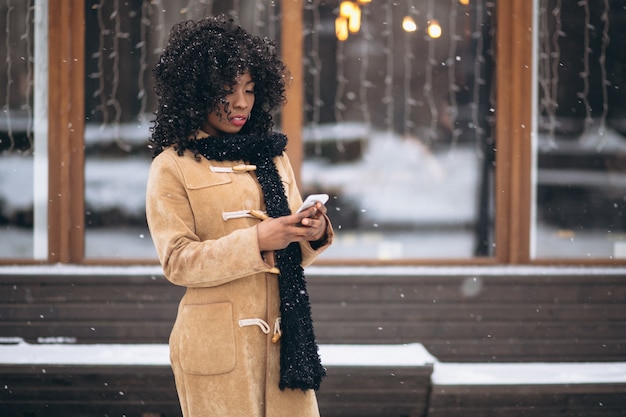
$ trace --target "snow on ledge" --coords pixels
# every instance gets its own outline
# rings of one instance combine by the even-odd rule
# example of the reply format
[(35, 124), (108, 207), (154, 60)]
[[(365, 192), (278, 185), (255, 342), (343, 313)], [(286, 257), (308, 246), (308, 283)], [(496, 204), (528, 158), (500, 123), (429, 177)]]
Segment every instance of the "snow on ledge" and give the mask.
[[(158, 366), (169, 365), (169, 346), (164, 344), (30, 344), (18, 338), (4, 340), (5, 344), (0, 344), (0, 366), (5, 364), (54, 365), (93, 365), (114, 366), (135, 365)], [(323, 364), (327, 366), (421, 366), (437, 361), (420, 343), (401, 345), (320, 345), (319, 349)]]
[(135, 276), (154, 275), (163, 275), (162, 268), (157, 265), (110, 266), (88, 265), (55, 264), (47, 265), (14, 265), (0, 266), (0, 275), (14, 275), (18, 276), (23, 275), (38, 275), (43, 276), (66, 275), (97, 275), (101, 276), (120, 275), (131, 275)]
[[(441, 363), (419, 343), (399, 345), (320, 345), (320, 355), (325, 366), (359, 366), (404, 367), (433, 365), (434, 370), (430, 381), (435, 385), (525, 385), (626, 383), (626, 362), (578, 363)], [(61, 344), (29, 344), (18, 338), (0, 340), (4, 344), (0, 344), (0, 367), (4, 365), (48, 365), (135, 366), (169, 366), (169, 347), (165, 344), (91, 344), (87, 345)]]
[(134, 365), (157, 366), (169, 366), (169, 346), (165, 344), (131, 344), (125, 345), (117, 344), (32, 344), (21, 341), (15, 344), (0, 344), (0, 366), (9, 364), (16, 365), (79, 365), (125, 366)]
[(352, 345), (348, 344), (334, 345), (319, 345), (319, 352), (324, 366), (391, 366), (400, 367), (423, 366), (437, 362), (437, 359), (428, 352), (421, 343), (413, 343), (412, 344), (394, 345)]
[[(356, 275), (361, 276), (376, 276), (380, 275), (391, 276), (416, 275), (455, 276), (479, 275), (484, 276), (521, 276), (534, 275), (567, 276), (606, 275), (618, 276), (626, 275), (626, 267), (600, 266), (583, 267), (575, 266), (504, 266), (500, 265), (492, 266), (476, 266), (472, 265), (462, 266), (320, 266), (308, 266), (305, 273), (313, 277), (317, 275), (348, 276)], [(158, 265), (101, 266), (97, 265), (48, 264), (50, 265), (0, 265), (0, 275), (39, 275), (43, 276), (56, 275), (117, 275), (162, 275), (162, 268)]]
[(431, 379), (433, 385), (537, 385), (560, 384), (592, 384), (615, 383), (626, 383), (626, 362), (584, 363), (536, 363), (436, 363)]

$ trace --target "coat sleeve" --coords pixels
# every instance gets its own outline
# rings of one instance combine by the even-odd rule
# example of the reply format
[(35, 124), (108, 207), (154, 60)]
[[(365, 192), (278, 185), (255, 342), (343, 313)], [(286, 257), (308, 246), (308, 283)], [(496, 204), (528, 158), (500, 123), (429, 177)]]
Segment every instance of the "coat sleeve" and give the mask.
[[(303, 201), (295, 180), (295, 176), (287, 154), (284, 152), (281, 158), (282, 169), (285, 176), (289, 179), (287, 183), (289, 184), (286, 191), (290, 207), (292, 213), (296, 211)], [(326, 235), (326, 239), (323, 244), (315, 249), (311, 246), (310, 242), (301, 242), (302, 256), (302, 266), (305, 267), (313, 263), (316, 258), (326, 249), (331, 245), (334, 238), (334, 232), (329, 218), (326, 215), (326, 222), (327, 226)]]
[(171, 153), (161, 153), (151, 164), (146, 193), (146, 216), (151, 235), (166, 278), (174, 284), (189, 287), (212, 287), (260, 272), (267, 272), (272, 267), (263, 261), (259, 250), (256, 226), (236, 230), (225, 236), (212, 240), (201, 241), (194, 231), (194, 214), (189, 201), (181, 170), (174, 158), (179, 157)]

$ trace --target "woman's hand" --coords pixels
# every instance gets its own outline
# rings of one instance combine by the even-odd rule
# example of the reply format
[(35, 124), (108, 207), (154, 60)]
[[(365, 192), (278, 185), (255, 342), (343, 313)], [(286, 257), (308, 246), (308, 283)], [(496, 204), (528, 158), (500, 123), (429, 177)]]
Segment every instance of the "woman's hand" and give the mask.
[(257, 232), (260, 250), (263, 251), (283, 249), (292, 242), (307, 241), (318, 241), (325, 237), (326, 229), (326, 207), (322, 204), (318, 202), (315, 206), (301, 212), (294, 214), (277, 218), (270, 218), (261, 222), (257, 227)]

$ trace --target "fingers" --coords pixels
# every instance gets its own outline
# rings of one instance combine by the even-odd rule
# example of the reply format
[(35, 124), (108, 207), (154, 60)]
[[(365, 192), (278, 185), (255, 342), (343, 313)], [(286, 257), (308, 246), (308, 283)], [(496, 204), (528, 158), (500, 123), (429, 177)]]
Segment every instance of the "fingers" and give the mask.
[(304, 218), (300, 223), (296, 224), (284, 225), (292, 237), (292, 241), (308, 241), (315, 240), (326, 231), (326, 226), (325, 219)]
[(320, 239), (325, 235), (327, 226), (326, 219), (321, 213), (314, 218), (306, 218), (302, 220), (302, 225), (301, 229), (305, 229), (307, 233), (305, 240), (312, 241), (316, 241)]
[(258, 218), (262, 220), (257, 227), (257, 233), (261, 250), (271, 250), (282, 249), (292, 242), (303, 241), (312, 241), (319, 240), (326, 232), (326, 220), (324, 216), (326, 209), (323, 204), (319, 203), (315, 206), (296, 214), (275, 218)]
[(319, 217), (326, 214), (327, 213), (327, 209), (325, 205), (318, 201), (314, 207), (315, 210), (316, 208), (316, 217)]
[(319, 218), (326, 214), (327, 213), (327, 209), (325, 205), (319, 202), (317, 202), (314, 206), (299, 213), (296, 214), (301, 215), (302, 215), (302, 219), (307, 218)]

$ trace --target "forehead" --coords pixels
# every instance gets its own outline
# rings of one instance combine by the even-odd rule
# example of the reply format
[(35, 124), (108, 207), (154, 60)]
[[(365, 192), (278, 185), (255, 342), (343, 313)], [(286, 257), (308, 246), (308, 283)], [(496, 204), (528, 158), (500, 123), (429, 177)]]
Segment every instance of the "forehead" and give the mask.
[(241, 74), (236, 77), (235, 82), (237, 84), (247, 84), (253, 82), (254, 82), (252, 78), (252, 77), (248, 71), (245, 72)]

